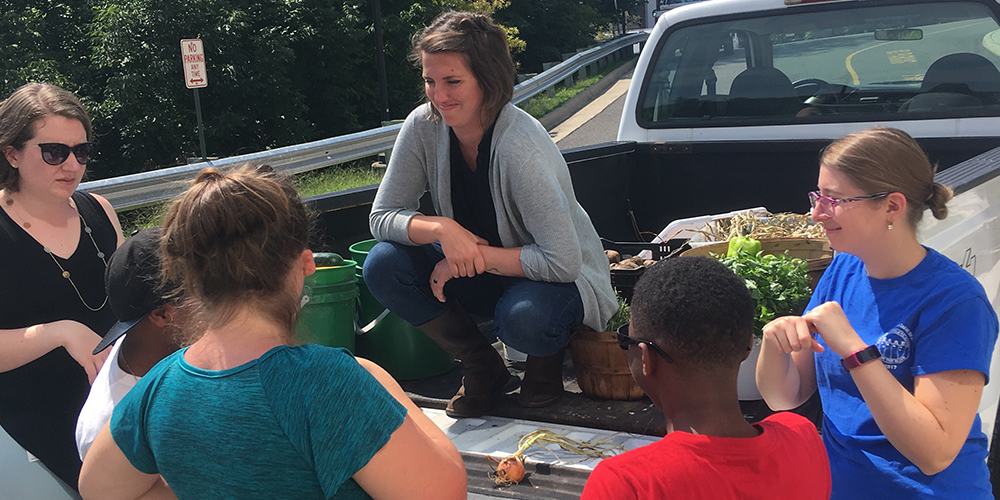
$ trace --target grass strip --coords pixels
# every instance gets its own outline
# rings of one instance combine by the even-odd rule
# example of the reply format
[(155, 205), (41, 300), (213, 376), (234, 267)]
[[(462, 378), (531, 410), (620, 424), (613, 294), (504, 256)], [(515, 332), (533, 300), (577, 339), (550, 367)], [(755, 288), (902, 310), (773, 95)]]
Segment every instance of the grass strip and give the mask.
[[(382, 173), (371, 166), (377, 157), (370, 157), (303, 173), (295, 176), (294, 181), (297, 190), (302, 198), (322, 194), (379, 183), (381, 179)], [(167, 209), (167, 203), (159, 203), (152, 205), (122, 210), (117, 212), (120, 221), (125, 235), (131, 235), (136, 231), (161, 225)]]
[(530, 99), (521, 107), (528, 113), (537, 119), (539, 119), (554, 110), (610, 73), (624, 64), (630, 62), (633, 58), (628, 58), (604, 67), (598, 74), (576, 82), (570, 87), (564, 87), (557, 89), (552, 97), (544, 93), (538, 94)]

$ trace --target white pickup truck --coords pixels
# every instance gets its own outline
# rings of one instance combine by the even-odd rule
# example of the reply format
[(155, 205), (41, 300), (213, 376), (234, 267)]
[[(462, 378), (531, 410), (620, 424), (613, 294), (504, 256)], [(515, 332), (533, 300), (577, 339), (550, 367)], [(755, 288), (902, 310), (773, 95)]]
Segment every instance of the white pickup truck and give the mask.
[[(774, 210), (806, 211), (804, 192), (815, 186), (820, 148), (835, 138), (873, 126), (897, 127), (913, 135), (939, 165), (938, 180), (956, 190), (944, 222), (926, 216), (919, 230), (920, 240), (961, 264), (982, 283), (995, 309), (1000, 310), (1000, 149), (1000, 92), (1000, 5), (995, 1), (892, 1), (712, 0), (672, 9), (659, 17), (641, 54), (626, 97), (617, 139), (636, 142), (636, 150), (645, 152), (641, 161), (628, 161), (631, 184), (629, 204), (640, 228), (653, 230), (669, 219), (762, 205)], [(997, 416), (1000, 399), (1000, 346), (994, 350), (990, 379), (979, 408), (985, 433), (991, 438), (990, 468), (997, 486)]]

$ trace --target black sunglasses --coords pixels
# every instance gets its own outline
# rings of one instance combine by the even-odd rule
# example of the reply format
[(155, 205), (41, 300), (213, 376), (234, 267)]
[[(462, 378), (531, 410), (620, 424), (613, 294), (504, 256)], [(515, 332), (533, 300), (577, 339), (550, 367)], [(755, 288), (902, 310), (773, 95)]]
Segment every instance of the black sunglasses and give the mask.
[(95, 145), (93, 142), (84, 142), (72, 147), (61, 143), (41, 143), (37, 144), (40, 148), (43, 161), (49, 165), (58, 166), (65, 162), (68, 158), (71, 152), (80, 164), (84, 165), (88, 163), (90, 154), (92, 153)]
[(630, 345), (638, 345), (644, 343), (648, 345), (653, 350), (659, 354), (669, 363), (673, 363), (672, 357), (660, 347), (649, 341), (636, 338), (629, 336), (629, 322), (620, 326), (616, 331), (617, 341), (620, 348), (627, 351)]

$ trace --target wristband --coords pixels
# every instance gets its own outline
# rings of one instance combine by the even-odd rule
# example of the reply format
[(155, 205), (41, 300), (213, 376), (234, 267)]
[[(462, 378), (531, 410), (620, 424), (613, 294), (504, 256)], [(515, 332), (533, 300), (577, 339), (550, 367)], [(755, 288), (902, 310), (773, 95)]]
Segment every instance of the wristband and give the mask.
[(881, 353), (876, 345), (871, 345), (842, 359), (841, 362), (847, 372), (849, 371), (871, 361), (881, 358)]

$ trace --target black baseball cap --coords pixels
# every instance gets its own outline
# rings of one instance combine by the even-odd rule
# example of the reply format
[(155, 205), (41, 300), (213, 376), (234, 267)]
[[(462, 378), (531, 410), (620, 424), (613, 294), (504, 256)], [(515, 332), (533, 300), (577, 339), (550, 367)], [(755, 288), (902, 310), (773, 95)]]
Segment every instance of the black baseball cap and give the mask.
[(109, 305), (117, 320), (93, 351), (95, 355), (104, 350), (145, 318), (154, 310), (167, 302), (164, 296), (168, 291), (160, 288), (160, 242), (161, 228), (155, 227), (134, 233), (111, 255), (105, 274), (105, 282)]

